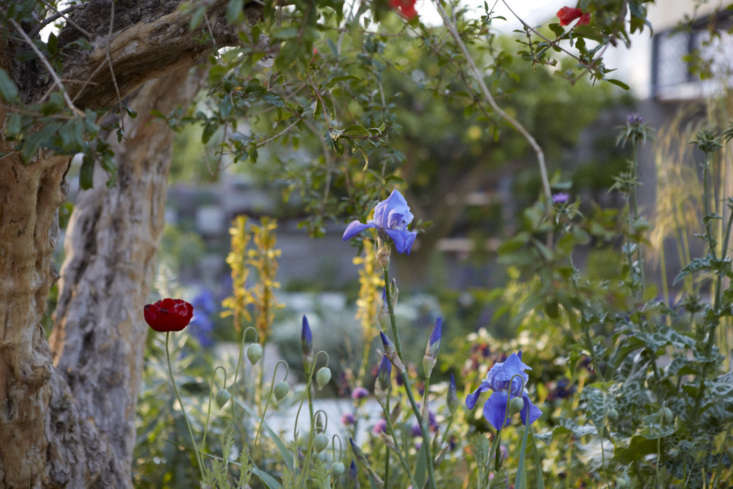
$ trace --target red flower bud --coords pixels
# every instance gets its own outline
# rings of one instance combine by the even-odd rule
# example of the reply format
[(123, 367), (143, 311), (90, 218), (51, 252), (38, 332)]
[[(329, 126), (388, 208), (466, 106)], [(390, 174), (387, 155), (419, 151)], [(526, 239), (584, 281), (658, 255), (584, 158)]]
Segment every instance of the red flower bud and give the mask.
[(560, 19), (560, 24), (564, 26), (569, 24), (577, 18), (581, 18), (581, 23), (583, 20), (582, 16), (587, 15), (587, 18), (585, 19), (585, 23), (588, 23), (590, 18), (590, 14), (584, 14), (582, 10), (578, 8), (564, 7), (559, 9), (556, 15)]
[(409, 21), (418, 15), (415, 6), (416, 0), (389, 0), (390, 7), (394, 9), (397, 13)]
[(590, 13), (584, 13), (579, 19), (577, 25), (588, 25), (590, 22)]
[(153, 304), (148, 304), (144, 306), (144, 316), (146, 321), (151, 328), (158, 332), (180, 331), (188, 325), (193, 315), (193, 306), (189, 303), (181, 299), (166, 298)]

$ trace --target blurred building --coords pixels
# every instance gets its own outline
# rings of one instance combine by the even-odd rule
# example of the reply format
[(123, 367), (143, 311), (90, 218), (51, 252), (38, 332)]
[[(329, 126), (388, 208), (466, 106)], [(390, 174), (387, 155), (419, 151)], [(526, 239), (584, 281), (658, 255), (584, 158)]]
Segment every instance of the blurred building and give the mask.
[[(618, 69), (615, 76), (627, 82), (636, 97), (643, 100), (650, 99), (663, 103), (671, 103), (699, 99), (712, 94), (720, 88), (721, 82), (729, 82), (733, 65), (733, 34), (727, 32), (733, 24), (733, 9), (721, 0), (714, 0), (703, 3), (695, 0), (665, 0), (657, 2), (649, 7), (648, 18), (653, 29), (652, 34), (647, 26), (644, 32), (633, 36), (630, 49), (620, 45), (607, 51), (605, 57), (607, 66)], [(701, 80), (695, 73), (695, 68), (687, 62), (695, 57), (710, 61), (712, 78)]]

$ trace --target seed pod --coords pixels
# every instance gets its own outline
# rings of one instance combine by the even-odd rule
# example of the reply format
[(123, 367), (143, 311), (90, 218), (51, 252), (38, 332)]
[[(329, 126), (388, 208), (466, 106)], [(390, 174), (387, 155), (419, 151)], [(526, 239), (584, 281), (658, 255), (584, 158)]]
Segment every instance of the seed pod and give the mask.
[(332, 469), (334, 473), (338, 475), (342, 475), (345, 471), (345, 469), (344, 464), (340, 462), (337, 462), (332, 465)]
[(225, 389), (220, 389), (217, 393), (215, 397), (215, 400), (219, 408), (223, 408), (229, 400), (231, 397), (230, 393)]
[(289, 392), (289, 386), (286, 382), (282, 381), (275, 385), (274, 389), (274, 393), (275, 397), (278, 402), (287, 396)]
[(520, 397), (515, 397), (510, 400), (509, 411), (512, 414), (520, 412), (524, 407), (524, 399)]
[(254, 365), (256, 363), (261, 359), (263, 355), (263, 351), (262, 346), (258, 343), (253, 343), (248, 346), (246, 353), (250, 363)]
[(331, 372), (329, 368), (324, 366), (319, 369), (316, 374), (316, 383), (320, 391), (323, 387), (330, 382), (332, 376)]
[(607, 411), (607, 416), (610, 420), (615, 421), (618, 417), (618, 412), (616, 409), (612, 408)]
[(318, 433), (314, 438), (313, 445), (316, 451), (316, 452), (320, 452), (325, 449), (328, 445), (329, 439), (328, 441), (328, 436), (322, 433)]

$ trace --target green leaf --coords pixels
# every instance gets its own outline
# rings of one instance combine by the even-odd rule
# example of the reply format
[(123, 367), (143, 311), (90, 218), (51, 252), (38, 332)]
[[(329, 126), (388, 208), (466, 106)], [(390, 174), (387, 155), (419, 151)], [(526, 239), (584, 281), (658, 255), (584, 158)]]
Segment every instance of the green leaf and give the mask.
[(624, 447), (616, 446), (614, 453), (614, 458), (622, 464), (628, 464), (642, 459), (649, 454), (656, 453), (657, 449), (657, 444), (656, 440), (652, 440), (639, 436), (633, 436), (628, 447)]
[(615, 79), (605, 79), (606, 81), (619, 87), (625, 90), (629, 90), (630, 88), (627, 84), (619, 80)]
[(203, 132), (202, 133), (202, 143), (207, 144), (216, 131), (217, 131), (218, 127), (216, 124), (212, 123), (207, 123), (204, 128)]
[(232, 24), (236, 22), (242, 10), (243, 6), (243, 0), (229, 0), (227, 7), (226, 16), (228, 23)]
[(270, 427), (265, 424), (264, 427), (276, 445), (282, 456), (285, 464), (291, 472), (294, 471), (293, 458), (293, 454), (287, 448), (280, 438)]
[(6, 71), (0, 68), (0, 96), (7, 102), (12, 103), (18, 101), (18, 90), (15, 84), (9, 76)]
[(427, 444), (423, 443), (417, 455), (415, 471), (414, 475), (414, 479), (417, 484), (417, 486), (421, 488), (425, 486), (425, 483), (427, 479), (427, 460), (426, 445)]
[(282, 489), (282, 487), (278, 481), (274, 477), (255, 466), (253, 466), (251, 470), (269, 489)]
[(190, 25), (190, 30), (195, 30), (201, 23), (204, 17), (206, 10), (205, 6), (200, 6), (202, 7), (197, 8), (193, 14), (191, 18)]
[(15, 138), (16, 136), (20, 135), (22, 126), (22, 119), (20, 115), (16, 113), (11, 113), (6, 117), (5, 126), (5, 137), (9, 139)]
[(58, 53), (58, 40), (57, 36), (53, 33), (50, 33), (47, 43), (47, 47), (50, 54), (55, 55)]
[(527, 478), (526, 471), (526, 452), (527, 442), (530, 430), (530, 424), (526, 424), (524, 432), (522, 439), (517, 470), (515, 482), (515, 489), (526, 489)]
[(296, 37), (298, 33), (298, 29), (295, 27), (287, 27), (274, 32), (272, 36), (273, 38), (282, 40), (291, 39)]
[(539, 451), (537, 447), (535, 442), (535, 438), (533, 432), (530, 432), (530, 440), (535, 459), (536, 481), (537, 489), (544, 489), (543, 473), (542, 466), (542, 462)]
[(562, 36), (565, 32), (564, 28), (558, 23), (552, 23), (547, 26), (553, 31), (553, 32), (557, 37)]
[(82, 165), (80, 169), (79, 179), (81, 188), (84, 189), (89, 189), (93, 187), (94, 160), (89, 156), (85, 155), (83, 159)]

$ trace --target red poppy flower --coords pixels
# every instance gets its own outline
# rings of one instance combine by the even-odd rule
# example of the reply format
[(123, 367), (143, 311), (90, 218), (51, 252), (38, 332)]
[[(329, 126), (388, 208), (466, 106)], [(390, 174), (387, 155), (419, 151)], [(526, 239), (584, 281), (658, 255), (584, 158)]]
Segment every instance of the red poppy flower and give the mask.
[(559, 9), (556, 15), (560, 19), (560, 24), (564, 26), (569, 24), (576, 19), (581, 18), (581, 23), (583, 20), (583, 16), (587, 16), (584, 23), (588, 23), (590, 18), (590, 14), (584, 14), (582, 10), (578, 8), (564, 7)]
[(181, 299), (166, 298), (153, 304), (148, 304), (144, 306), (144, 316), (146, 321), (151, 328), (156, 331), (161, 332), (180, 331), (188, 325), (193, 315), (193, 306), (189, 303)]
[(392, 8), (397, 11), (397, 13), (409, 21), (418, 15), (415, 6), (416, 0), (389, 0), (389, 3)]

